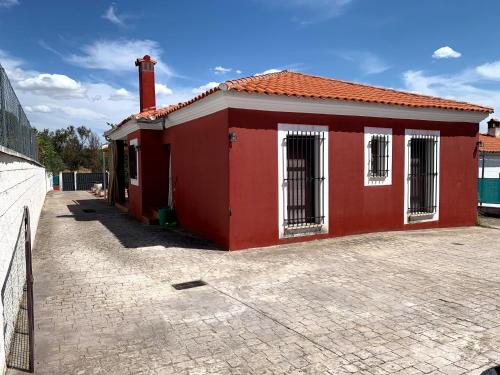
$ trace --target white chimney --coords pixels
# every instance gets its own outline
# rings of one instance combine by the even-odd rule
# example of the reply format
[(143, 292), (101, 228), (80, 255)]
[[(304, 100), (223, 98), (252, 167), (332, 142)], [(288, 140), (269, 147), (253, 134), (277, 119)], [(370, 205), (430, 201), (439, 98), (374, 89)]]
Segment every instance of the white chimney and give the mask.
[(495, 118), (491, 118), (488, 122), (488, 135), (495, 137), (500, 137), (500, 119)]

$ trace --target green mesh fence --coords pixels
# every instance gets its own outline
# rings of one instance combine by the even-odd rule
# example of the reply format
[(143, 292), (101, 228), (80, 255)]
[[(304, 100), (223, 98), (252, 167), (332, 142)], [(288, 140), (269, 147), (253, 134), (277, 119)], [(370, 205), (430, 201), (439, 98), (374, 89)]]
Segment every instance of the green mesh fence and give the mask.
[(481, 203), (488, 204), (486, 203), (493, 204), (500, 204), (500, 178), (481, 178), (478, 180), (478, 184), (479, 202)]
[(0, 145), (16, 151), (33, 159), (38, 160), (38, 152), (34, 130), (31, 126), (22, 107), (2, 66), (0, 64)]

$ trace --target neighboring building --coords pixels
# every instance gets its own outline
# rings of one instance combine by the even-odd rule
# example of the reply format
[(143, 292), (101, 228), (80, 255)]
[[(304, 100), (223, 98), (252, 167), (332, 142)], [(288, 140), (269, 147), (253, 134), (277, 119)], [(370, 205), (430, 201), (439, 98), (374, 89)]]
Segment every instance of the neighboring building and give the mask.
[[(482, 106), (287, 71), (228, 81), (186, 102), (155, 110), (154, 61), (148, 56), (135, 61), (139, 68), (141, 112), (128, 118), (105, 135), (113, 141), (113, 183), (116, 201), (126, 201), (124, 177), (127, 168), (129, 177), (128, 204), (130, 214), (147, 222), (157, 208), (172, 204), (181, 225), (231, 250), (366, 232), (474, 225), (476, 221), (479, 122), (485, 119), (493, 109)], [(127, 153), (129, 168), (124, 167)]]
[(493, 118), (488, 121), (488, 134), (480, 134), (479, 138), (480, 142), (479, 180), (479, 202), (480, 206), (493, 207), (500, 207), (500, 119)]

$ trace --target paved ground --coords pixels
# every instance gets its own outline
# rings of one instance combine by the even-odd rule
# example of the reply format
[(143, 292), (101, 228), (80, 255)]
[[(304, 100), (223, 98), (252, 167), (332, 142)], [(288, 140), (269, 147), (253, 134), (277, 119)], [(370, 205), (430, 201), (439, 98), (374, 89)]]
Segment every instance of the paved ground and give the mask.
[[(34, 253), (36, 333), (36, 373), (41, 374), (185, 374), (225, 373), (360, 374), (477, 374), (500, 362), (500, 230), (476, 227), (457, 229), (363, 235), (271, 248), (230, 253), (214, 250), (204, 242), (192, 237), (142, 225), (82, 192), (55, 192), (48, 196), (38, 231)], [(170, 284), (202, 278), (207, 286), (176, 292)], [(83, 208), (96, 209), (95, 213), (84, 213)]]

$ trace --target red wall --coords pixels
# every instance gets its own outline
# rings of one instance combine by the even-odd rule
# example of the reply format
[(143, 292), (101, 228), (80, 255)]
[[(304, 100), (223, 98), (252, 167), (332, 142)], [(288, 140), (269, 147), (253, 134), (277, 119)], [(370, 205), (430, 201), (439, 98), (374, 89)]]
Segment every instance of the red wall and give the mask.
[(174, 203), (179, 221), (184, 228), (200, 234), (225, 248), (229, 246), (229, 201), (228, 132), (228, 111), (226, 110), (166, 129), (163, 133), (163, 143), (171, 144), (173, 191)]
[(136, 186), (129, 183), (129, 212), (135, 217), (141, 220), (144, 218), (154, 218), (156, 209), (166, 207), (168, 202), (168, 154), (166, 146), (163, 145), (162, 132), (155, 130), (138, 130), (128, 135), (128, 141), (135, 138), (138, 140), (138, 169), (139, 185)]
[[(329, 125), (329, 236), (335, 236), (366, 232), (468, 225), (473, 225), (476, 219), (477, 185), (477, 164), (476, 145), (478, 124), (437, 122), (324, 115), (267, 112), (235, 109), (229, 109), (229, 131), (237, 132), (237, 141), (230, 146), (229, 157), (230, 195), (229, 200), (231, 209), (229, 249), (240, 249), (315, 238), (326, 236), (312, 236), (283, 240), (278, 238), (278, 200), (277, 123)], [(439, 221), (424, 223), (404, 225), (404, 129), (431, 129), (440, 130), (440, 204)], [(393, 161), (392, 186), (364, 186), (364, 126), (379, 127), (391, 127), (393, 131)]]

